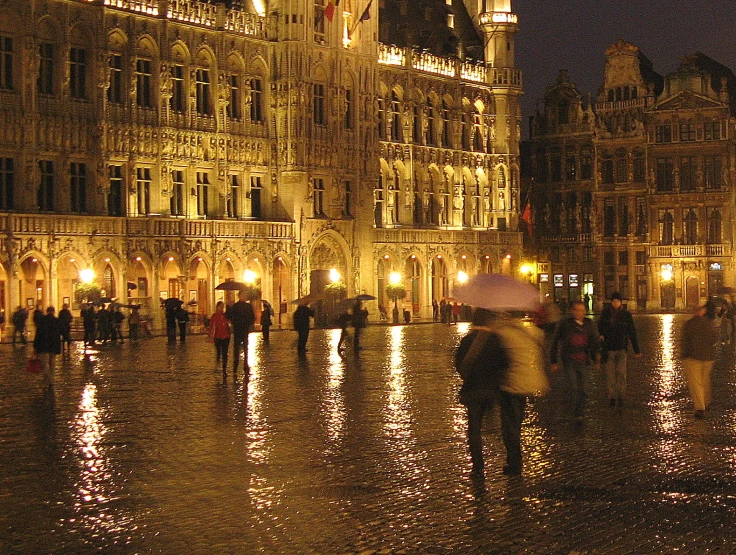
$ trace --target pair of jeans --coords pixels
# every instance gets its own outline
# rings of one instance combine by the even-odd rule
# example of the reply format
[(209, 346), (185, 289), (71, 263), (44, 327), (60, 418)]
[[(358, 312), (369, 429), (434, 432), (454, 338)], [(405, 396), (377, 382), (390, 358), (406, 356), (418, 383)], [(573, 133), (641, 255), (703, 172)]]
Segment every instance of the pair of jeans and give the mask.
[(217, 361), (222, 363), (222, 368), (223, 372), (226, 372), (229, 345), (230, 341), (230, 336), (225, 338), (215, 338), (214, 342), (216, 349), (217, 357)]
[(623, 399), (626, 391), (627, 383), (627, 349), (620, 349), (622, 350), (607, 351), (607, 358), (604, 366), (607, 383), (608, 399)]
[(564, 364), (565, 375), (568, 382), (570, 401), (573, 408), (573, 416), (581, 419), (584, 415), (587, 395), (588, 384), (590, 376), (590, 365), (586, 362), (581, 362), (573, 360), (566, 360)]
[(495, 394), (488, 392), (480, 392), (468, 395), (466, 402), (468, 414), (468, 443), (474, 471), (481, 471), (484, 467), (482, 447), (482, 422), (484, 414), (492, 409), (497, 399), (500, 411), (502, 439), (506, 450), (506, 463), (510, 470), (520, 473), (522, 466), (521, 437), (521, 428), (525, 411), (526, 397), (500, 391)]
[(245, 357), (244, 367), (247, 371), (249, 367), (248, 362), (248, 333), (242, 334), (237, 333), (233, 335), (233, 371), (236, 372), (239, 366), (241, 352), (244, 352), (244, 359)]

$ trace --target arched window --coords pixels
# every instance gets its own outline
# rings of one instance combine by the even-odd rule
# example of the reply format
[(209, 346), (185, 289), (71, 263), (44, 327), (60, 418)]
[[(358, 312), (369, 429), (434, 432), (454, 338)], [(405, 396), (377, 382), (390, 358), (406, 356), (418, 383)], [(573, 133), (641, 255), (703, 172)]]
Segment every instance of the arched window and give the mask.
[(442, 135), (442, 146), (450, 149), (453, 145), (451, 143), (451, 114), (449, 105), (447, 101), (443, 99), (442, 106), (442, 118), (443, 122)]
[(436, 145), (436, 113), (434, 104), (431, 98), (427, 98), (427, 124), (426, 133), (425, 144), (433, 146)]
[(478, 152), (482, 152), (484, 144), (483, 137), (483, 123), (482, 116), (479, 111), (476, 110), (473, 115), (473, 150)]
[(402, 126), (401, 109), (401, 103), (398, 95), (396, 91), (392, 91), (391, 108), (391, 140), (395, 142), (402, 142), (403, 140)]
[(684, 244), (693, 245), (697, 243), (697, 226), (698, 220), (697, 215), (691, 207), (684, 218), (684, 236), (683, 238)]
[(669, 211), (665, 211), (662, 215), (660, 222), (661, 228), (661, 245), (672, 245), (674, 241), (674, 220), (672, 215)]
[(708, 209), (708, 244), (719, 244), (722, 240), (722, 217), (718, 208)]

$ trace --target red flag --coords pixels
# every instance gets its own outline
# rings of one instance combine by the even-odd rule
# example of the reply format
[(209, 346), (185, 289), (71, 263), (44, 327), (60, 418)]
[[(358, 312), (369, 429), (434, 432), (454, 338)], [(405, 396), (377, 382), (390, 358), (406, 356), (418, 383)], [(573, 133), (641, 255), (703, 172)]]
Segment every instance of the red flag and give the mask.
[(522, 214), (521, 219), (523, 221), (527, 224), (527, 229), (529, 234), (533, 233), (532, 232), (532, 212), (530, 203), (527, 203)]
[(324, 10), (324, 17), (328, 19), (331, 23), (333, 21), (335, 10), (335, 4), (331, 1), (330, 1)]

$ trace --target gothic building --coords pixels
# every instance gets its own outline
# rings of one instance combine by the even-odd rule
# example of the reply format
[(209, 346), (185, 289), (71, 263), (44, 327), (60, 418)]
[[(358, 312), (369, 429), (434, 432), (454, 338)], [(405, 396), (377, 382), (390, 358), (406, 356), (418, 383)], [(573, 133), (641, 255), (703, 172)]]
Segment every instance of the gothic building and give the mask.
[(532, 119), (530, 153), (533, 180), (529, 183), (535, 217), (534, 246), (544, 290), (558, 299), (572, 300), (589, 293), (600, 305), (615, 291), (621, 291), (631, 310), (681, 309), (695, 306), (711, 295), (718, 294), (734, 280), (732, 241), (734, 153), (733, 121), (736, 79), (731, 70), (700, 53), (681, 59), (679, 69), (666, 77), (657, 74), (639, 48), (621, 40), (607, 49), (603, 83), (595, 103), (587, 102), (563, 71), (544, 97), (544, 108)]
[(5, 235), (0, 252), (0, 308), (11, 310), (18, 305), (73, 303), (80, 279), (92, 279), (108, 297), (141, 304), (158, 320), (159, 299), (173, 297), (196, 302), (197, 311), (206, 315), (225, 293), (214, 288), (219, 282), (253, 280), (263, 297), (287, 312), (289, 302), (308, 293), (321, 294), (331, 277), (344, 283), (347, 296), (368, 292), (384, 304), (388, 275), (397, 271), (409, 292), (407, 305), (418, 318), (431, 314), (431, 300), (449, 296), (458, 272), (512, 272), (521, 257), (521, 237), (517, 230), (520, 179), (518, 157), (521, 75), (514, 63), (514, 38), (518, 23), (508, 0), (341, 0), (255, 0), (226, 2), (189, 0), (0, 0), (0, 211)]

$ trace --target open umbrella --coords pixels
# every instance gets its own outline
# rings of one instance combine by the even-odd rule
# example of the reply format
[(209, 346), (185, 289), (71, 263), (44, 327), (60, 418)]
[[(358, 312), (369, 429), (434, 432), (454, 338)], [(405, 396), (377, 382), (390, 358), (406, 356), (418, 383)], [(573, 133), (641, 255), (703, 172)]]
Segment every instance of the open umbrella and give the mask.
[(539, 291), (533, 286), (506, 275), (498, 274), (480, 274), (470, 278), (466, 283), (457, 285), (453, 289), (453, 296), (459, 301), (477, 307), (495, 311), (523, 311), (535, 309), (539, 302)]
[(309, 294), (305, 296), (291, 301), (291, 304), (299, 305), (306, 304), (310, 304), (314, 303), (324, 299), (324, 294)]
[(183, 303), (183, 301), (175, 297), (171, 297), (164, 300), (163, 305), (165, 310), (175, 310), (179, 308)]
[(375, 300), (376, 298), (375, 296), (368, 294), (360, 294), (355, 297), (354, 296), (354, 300), (363, 302), (366, 301)]
[(240, 291), (245, 289), (248, 287), (245, 283), (234, 281), (229, 280), (222, 283), (216, 286), (215, 290), (236, 291)]
[(133, 282), (127, 282), (127, 289), (129, 290), (133, 290), (137, 289), (137, 285)]

